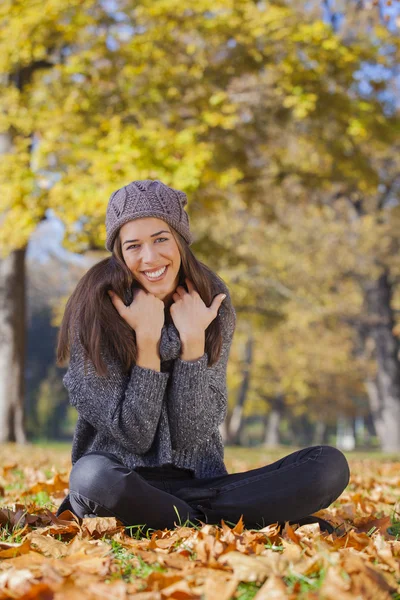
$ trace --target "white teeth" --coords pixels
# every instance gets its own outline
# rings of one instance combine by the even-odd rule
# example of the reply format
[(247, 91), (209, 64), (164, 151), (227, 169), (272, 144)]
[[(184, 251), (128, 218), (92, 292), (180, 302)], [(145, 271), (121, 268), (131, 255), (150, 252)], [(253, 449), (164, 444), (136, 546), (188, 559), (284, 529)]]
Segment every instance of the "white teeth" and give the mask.
[(156, 278), (162, 275), (166, 269), (166, 267), (163, 267), (163, 268), (155, 272), (145, 272), (146, 276), (150, 278)]

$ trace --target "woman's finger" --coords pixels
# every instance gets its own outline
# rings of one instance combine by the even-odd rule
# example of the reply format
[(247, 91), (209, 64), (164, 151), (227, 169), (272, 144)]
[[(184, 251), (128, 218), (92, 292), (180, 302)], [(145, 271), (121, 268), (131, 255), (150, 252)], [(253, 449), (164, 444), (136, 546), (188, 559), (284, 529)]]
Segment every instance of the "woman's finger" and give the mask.
[(218, 310), (226, 297), (226, 294), (218, 294), (213, 300), (209, 308), (208, 309), (211, 313), (215, 315), (214, 318), (218, 315)]
[(108, 294), (114, 306), (119, 314), (121, 314), (126, 307), (124, 303), (118, 295), (114, 292), (110, 290), (109, 292), (108, 290)]
[(187, 293), (183, 286), (178, 286), (175, 291), (180, 297), (182, 297)]
[(198, 292), (194, 285), (192, 281), (188, 278), (186, 277), (185, 279), (187, 287), (188, 287), (188, 292), (190, 293), (194, 291)]

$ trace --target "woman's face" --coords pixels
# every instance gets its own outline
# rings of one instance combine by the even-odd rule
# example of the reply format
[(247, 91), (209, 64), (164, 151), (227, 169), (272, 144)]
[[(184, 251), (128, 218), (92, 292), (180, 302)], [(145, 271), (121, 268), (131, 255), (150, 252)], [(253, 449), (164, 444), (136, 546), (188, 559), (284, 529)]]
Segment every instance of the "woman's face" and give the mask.
[[(141, 284), (144, 289), (163, 301), (168, 306), (179, 282), (179, 272), (181, 264), (180, 252), (170, 227), (165, 221), (154, 217), (147, 217), (130, 221), (122, 226), (119, 233), (121, 242), (122, 254), (125, 262), (136, 280)], [(151, 274), (161, 272), (155, 277)]]

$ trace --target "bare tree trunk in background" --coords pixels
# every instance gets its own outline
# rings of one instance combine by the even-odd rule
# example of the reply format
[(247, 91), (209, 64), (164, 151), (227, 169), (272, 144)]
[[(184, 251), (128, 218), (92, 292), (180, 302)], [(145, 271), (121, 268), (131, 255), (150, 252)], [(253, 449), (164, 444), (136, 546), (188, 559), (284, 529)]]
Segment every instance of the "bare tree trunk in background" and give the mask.
[[(0, 258), (0, 442), (13, 441), (20, 443), (27, 443), (24, 426), (24, 376), (25, 354), (26, 305), (25, 296), (26, 291), (25, 260), (26, 248), (13, 251), (5, 258)], [(45, 60), (38, 60), (17, 70), (13, 73), (4, 73), (0, 75), (0, 82), (6, 84), (11, 80), (20, 92), (29, 84), (36, 70), (55, 67), (52, 63)], [(0, 155), (10, 153), (13, 148), (13, 133), (11, 129), (0, 133)]]
[(243, 415), (244, 407), (250, 382), (250, 374), (253, 358), (254, 339), (251, 331), (250, 330), (245, 348), (244, 357), (243, 378), (237, 394), (237, 400), (232, 412), (230, 419), (225, 423), (225, 427), (222, 432), (223, 437), (226, 442), (230, 444), (239, 444), (243, 425)]
[(375, 426), (381, 441), (382, 449), (386, 452), (398, 452), (400, 448), (400, 376), (399, 343), (393, 332), (394, 326), (394, 318), (392, 306), (392, 287), (387, 269), (377, 280), (368, 283), (365, 287), (365, 301), (367, 310), (370, 317), (369, 334), (374, 341), (376, 357), (378, 367), (377, 374), (377, 382), (374, 390), (371, 384), (367, 388), (372, 403), (371, 408), (375, 413), (377, 420)]
[(264, 447), (272, 447), (280, 444), (280, 440), (279, 427), (283, 414), (284, 406), (284, 399), (283, 395), (278, 395), (272, 399), (271, 409), (267, 416), (267, 420), (266, 425), (264, 439)]
[(27, 443), (24, 427), (24, 375), (25, 339), (25, 248), (14, 251), (5, 258), (0, 260), (0, 443), (15, 441), (19, 443)]
[(381, 396), (379, 391), (377, 379), (370, 378), (364, 382), (365, 387), (367, 391), (371, 413), (371, 415), (376, 432), (380, 440), (383, 440), (385, 436), (385, 426), (382, 415), (383, 409), (383, 404)]
[(321, 420), (316, 421), (315, 429), (312, 444), (315, 445), (320, 445), (324, 443), (324, 441), (326, 430), (326, 423)]

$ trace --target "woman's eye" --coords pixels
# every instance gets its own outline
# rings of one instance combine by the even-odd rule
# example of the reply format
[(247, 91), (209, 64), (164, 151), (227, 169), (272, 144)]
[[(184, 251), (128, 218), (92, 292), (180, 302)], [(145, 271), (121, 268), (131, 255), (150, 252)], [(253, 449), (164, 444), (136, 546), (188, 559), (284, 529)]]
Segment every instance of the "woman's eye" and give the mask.
[[(127, 249), (129, 250), (133, 248), (134, 250), (137, 247), (139, 247), (139, 244), (134, 244), (130, 245)], [(155, 242), (156, 241), (168, 241), (168, 238), (163, 238), (159, 237), (161, 238), (156, 238)]]

